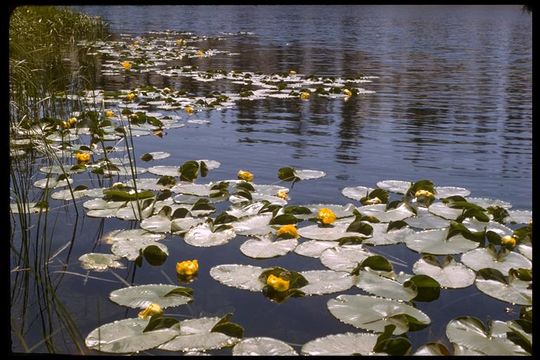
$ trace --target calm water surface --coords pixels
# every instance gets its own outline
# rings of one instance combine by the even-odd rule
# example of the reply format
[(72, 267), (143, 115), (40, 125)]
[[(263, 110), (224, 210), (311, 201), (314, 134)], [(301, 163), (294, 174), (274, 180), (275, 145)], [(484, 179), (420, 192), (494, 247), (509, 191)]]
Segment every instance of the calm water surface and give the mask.
[[(409, 180), (431, 179), (439, 186), (460, 186), (469, 189), (475, 197), (495, 198), (511, 202), (516, 209), (532, 209), (532, 16), (521, 11), (521, 6), (138, 6), (84, 7), (76, 9), (105, 18), (113, 32), (140, 36), (149, 31), (176, 30), (211, 36), (224, 32), (253, 32), (249, 35), (209, 41), (208, 46), (241, 54), (191, 60), (201, 69), (254, 71), (268, 74), (295, 69), (299, 74), (343, 77), (361, 74), (379, 77), (361, 87), (377, 92), (348, 100), (316, 98), (306, 102), (295, 99), (269, 99), (240, 102), (233, 109), (197, 113), (196, 119), (210, 120), (208, 124), (171, 130), (161, 139), (150, 137), (137, 138), (136, 149), (139, 154), (158, 149), (173, 154), (158, 165), (178, 165), (189, 159), (213, 159), (221, 162), (221, 167), (209, 173), (208, 181), (234, 178), (238, 169), (250, 169), (258, 183), (276, 183), (278, 168), (285, 166), (326, 171), (326, 178), (298, 183), (291, 193), (292, 204), (353, 202), (340, 193), (345, 186), (372, 186), (384, 179)], [(187, 317), (234, 313), (233, 320), (245, 327), (245, 337), (268, 336), (287, 341), (297, 348), (316, 337), (358, 330), (339, 322), (326, 310), (326, 302), (337, 294), (294, 299), (275, 305), (260, 294), (226, 287), (209, 277), (208, 270), (213, 266), (225, 263), (282, 266), (298, 271), (323, 268), (319, 260), (291, 254), (274, 259), (256, 260), (244, 256), (238, 249), (244, 238), (240, 236), (224, 246), (202, 249), (187, 245), (175, 235), (164, 240), (171, 255), (162, 267), (144, 266), (115, 272), (132, 284), (175, 283), (175, 264), (178, 259), (198, 258), (201, 265), (200, 277), (193, 283), (195, 302), (172, 311)], [(138, 310), (126, 309), (107, 300), (109, 292), (124, 286), (116, 277), (90, 273), (116, 282), (65, 275), (58, 282), (56, 295), (77, 326), (82, 337), (101, 324), (136, 315)], [(426, 342), (445, 341), (445, 325), (456, 316), (473, 315), (483, 319), (512, 320), (516, 315), (504, 313), (509, 304), (487, 297), (472, 287), (461, 290), (444, 290), (439, 301), (416, 304), (432, 318), (432, 325), (421, 331), (408, 333), (415, 349)], [(74, 216), (67, 208), (50, 215), (55, 247), (62, 247), (72, 236), (75, 240), (69, 255), (61, 254), (68, 271), (82, 273), (77, 257), (88, 252), (109, 252), (110, 246), (97, 241), (106, 232), (135, 225), (128, 222)], [(195, 83), (191, 79), (138, 76), (111, 82), (99, 77), (101, 89), (126, 89), (145, 84), (187, 89), (194, 94), (203, 94), (220, 85)], [(27, 336), (35, 336), (36, 351), (48, 351), (39, 342), (46, 330), (40, 319), (43, 308), (38, 299), (27, 304)], [(404, 246), (378, 247), (372, 250), (408, 262), (410, 266), (394, 268), (408, 273), (418, 256)], [(59, 352), (77, 352), (63, 329), (54, 336), (66, 338), (58, 347)], [(355, 287), (344, 293), (360, 293)], [(14, 350), (23, 351), (14, 340)]]

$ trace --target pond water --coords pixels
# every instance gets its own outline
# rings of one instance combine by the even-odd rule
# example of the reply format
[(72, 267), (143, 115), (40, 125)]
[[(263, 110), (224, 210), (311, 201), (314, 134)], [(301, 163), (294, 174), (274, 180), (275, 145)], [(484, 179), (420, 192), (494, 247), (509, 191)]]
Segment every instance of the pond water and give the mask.
[[(471, 190), (471, 196), (493, 198), (512, 203), (514, 209), (532, 210), (532, 15), (522, 12), (521, 6), (98, 6), (78, 6), (73, 9), (102, 17), (111, 24), (112, 33), (140, 37), (152, 31), (185, 31), (214, 37), (224, 33), (247, 32), (220, 40), (209, 39), (196, 46), (227, 51), (239, 55), (188, 59), (183, 64), (197, 65), (199, 70), (214, 69), (261, 72), (265, 74), (294, 70), (299, 74), (333, 77), (373, 76), (372, 82), (359, 85), (373, 92), (348, 99), (313, 97), (309, 100), (269, 98), (239, 102), (229, 109), (198, 112), (189, 118), (209, 121), (168, 130), (162, 138), (147, 136), (134, 139), (137, 155), (152, 151), (167, 151), (172, 155), (157, 164), (178, 166), (188, 159), (212, 159), (221, 162), (220, 168), (210, 171), (206, 181), (235, 178), (239, 169), (251, 170), (258, 184), (278, 183), (277, 170), (284, 166), (325, 171), (327, 175), (320, 179), (298, 182), (291, 191), (291, 204), (329, 203), (338, 204), (354, 203), (340, 193), (345, 186), (375, 186), (378, 181), (390, 179), (412, 181), (431, 179), (437, 186), (459, 186)], [(133, 284), (175, 283), (175, 263), (181, 259), (199, 259), (199, 277), (192, 284), (196, 301), (170, 311), (187, 317), (220, 316), (233, 311), (233, 321), (245, 327), (245, 337), (266, 336), (286, 341), (297, 350), (307, 341), (330, 334), (360, 331), (335, 319), (325, 306), (336, 294), (290, 299), (277, 305), (258, 293), (226, 287), (211, 278), (207, 270), (218, 264), (249, 264), (262, 267), (279, 266), (299, 271), (325, 268), (318, 259), (292, 254), (262, 261), (244, 256), (238, 249), (246, 237), (238, 237), (226, 245), (207, 248), (191, 247), (173, 235), (164, 240), (171, 256), (158, 268), (146, 264), (136, 269), (131, 262), (125, 270), (114, 270), (120, 277)], [(61, 306), (83, 338), (98, 325), (137, 315), (137, 310), (122, 307), (108, 300), (109, 292), (125, 286), (116, 276), (90, 273), (109, 281), (57, 273), (61, 270), (85, 274), (77, 260), (79, 256), (88, 252), (109, 252), (110, 246), (98, 240), (112, 230), (138, 226), (126, 221), (75, 216), (68, 206), (49, 214), (53, 252), (74, 238), (73, 245), (48, 266), (56, 286), (55, 311)], [(514, 319), (519, 307), (488, 297), (472, 286), (459, 290), (445, 289), (437, 301), (416, 304), (433, 322), (423, 330), (407, 333), (415, 349), (428, 342), (439, 341), (447, 344), (444, 327), (456, 316), (473, 315), (484, 321)], [(100, 354), (86, 349), (78, 350), (70, 339), (67, 325), (58, 329), (42, 320), (47, 307), (36, 294), (25, 306), (25, 330), (34, 352), (47, 352), (47, 344), (39, 341), (48, 334), (57, 339), (55, 351)], [(197, 82), (190, 79), (144, 74), (108, 77), (97, 72), (97, 87), (106, 90), (128, 89), (144, 85), (184, 89), (195, 95), (231, 88), (217, 82)], [(394, 269), (410, 273), (418, 255), (403, 245), (376, 247), (373, 251), (408, 264)], [(13, 338), (14, 351), (24, 351), (20, 344)], [(362, 292), (354, 287), (342, 293), (357, 294)], [(214, 353), (229, 354), (226, 349)], [(164, 356), (171, 353), (152, 351)]]

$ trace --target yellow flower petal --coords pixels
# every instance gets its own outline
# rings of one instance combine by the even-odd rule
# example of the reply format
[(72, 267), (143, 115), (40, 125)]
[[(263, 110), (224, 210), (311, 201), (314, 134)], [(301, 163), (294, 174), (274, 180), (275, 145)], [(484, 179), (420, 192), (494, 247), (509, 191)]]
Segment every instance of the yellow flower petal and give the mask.
[(280, 190), (278, 191), (276, 196), (284, 200), (289, 200), (288, 191), (284, 190)]
[(104, 113), (105, 117), (109, 118), (114, 116), (114, 112), (111, 110), (106, 110)]
[(130, 62), (128, 61), (123, 61), (122, 63), (121, 61), (121, 66), (126, 70), (130, 70), (132, 66)]
[(90, 159), (90, 154), (88, 153), (77, 153), (76, 152), (75, 157), (78, 163), (85, 163), (89, 161)]
[(275, 290), (279, 292), (287, 291), (288, 290), (290, 285), (290, 281), (288, 280), (283, 279), (272, 274), (270, 274), (267, 278), (267, 284)]
[(176, 266), (176, 270), (179, 275), (193, 275), (198, 272), (198, 260), (194, 259), (196, 260), (188, 260), (180, 262), (177, 262)]
[(237, 174), (238, 179), (246, 181), (253, 181), (254, 176), (253, 175), (251, 172), (243, 170), (239, 170)]
[(415, 197), (417, 198), (419, 197), (434, 198), (434, 194), (427, 190), (418, 190), (417, 192), (416, 190)]
[(352, 96), (352, 92), (348, 89), (344, 89), (343, 92), (344, 95), (348, 96)]
[(289, 235), (293, 236), (294, 238), (298, 238), (299, 236), (295, 225), (291, 224), (287, 225), (284, 225), (280, 227), (277, 231), (277, 235), (278, 237), (286, 234)]
[(195, 111), (194, 110), (193, 107), (192, 107), (188, 105), (189, 106), (186, 106), (184, 110), (185, 110), (186, 113), (191, 114)]
[(302, 91), (304, 92), (300, 92), (300, 99), (305, 100), (309, 100), (310, 96), (310, 93), (306, 91)]
[(336, 215), (335, 214), (331, 209), (327, 208), (323, 208), (319, 209), (317, 217), (321, 222), (322, 223), (326, 225), (333, 223), (336, 219)]
[(145, 309), (138, 313), (138, 317), (142, 319), (145, 319), (154, 315), (163, 314), (163, 311), (160, 305), (155, 303), (152, 303)]
[(516, 246), (517, 240), (514, 236), (510, 235), (506, 235), (501, 238), (501, 244), (506, 247), (510, 248), (514, 248)]

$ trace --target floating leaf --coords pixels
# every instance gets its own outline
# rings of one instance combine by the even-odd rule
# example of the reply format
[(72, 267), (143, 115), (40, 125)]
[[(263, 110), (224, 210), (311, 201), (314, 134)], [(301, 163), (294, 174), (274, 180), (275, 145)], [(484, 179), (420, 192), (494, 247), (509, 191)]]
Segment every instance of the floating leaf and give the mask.
[(145, 161), (158, 160), (164, 159), (170, 156), (170, 153), (164, 152), (149, 152), (151, 153), (146, 153), (141, 156), (141, 160)]
[(171, 220), (168, 216), (158, 214), (147, 218), (141, 221), (140, 227), (148, 231), (156, 233), (171, 233)]
[(263, 238), (261, 239), (250, 239), (244, 242), (240, 247), (240, 251), (245, 255), (254, 258), (270, 258), (284, 255), (293, 250), (297, 246), (298, 242), (296, 239), (289, 239), (283, 240), (273, 241), (267, 238)]
[(203, 317), (203, 318), (183, 320), (179, 322), (180, 334), (171, 340), (159, 346), (157, 349), (171, 351), (181, 351), (185, 352), (192, 351), (204, 351), (223, 348), (231, 346), (237, 343), (240, 339), (223, 334), (219, 332), (211, 332), (212, 328), (219, 322), (220, 318), (216, 317)]
[(73, 191), (68, 190), (70, 189), (66, 189), (64, 190), (60, 190), (55, 192), (51, 194), (51, 198), (58, 200), (66, 200), (66, 201), (80, 198), (86, 195), (87, 190), (86, 189), (82, 189), (78, 190), (72, 189)]
[(465, 197), (469, 195), (470, 195), (470, 191), (464, 188), (459, 187), (443, 186), (435, 186), (435, 192), (436, 190), (435, 197), (438, 198), (444, 198), (452, 196), (460, 196)]
[(179, 167), (175, 166), (155, 166), (148, 168), (147, 171), (153, 174), (161, 176), (170, 176), (175, 177), (179, 176)]
[(302, 355), (340, 356), (357, 355), (369, 356), (374, 355), (373, 348), (377, 341), (377, 335), (369, 333), (352, 333), (348, 332), (343, 334), (330, 335), (312, 340), (303, 345), (301, 351)]
[(163, 251), (162, 251), (160, 247), (155, 245), (150, 245), (146, 247), (145, 247), (142, 253), (143, 256), (148, 263), (153, 266), (159, 266), (163, 264), (166, 260), (169, 254)]
[(507, 275), (511, 268), (521, 268), (532, 269), (532, 262), (522, 255), (515, 252), (510, 252), (502, 254), (498, 254), (493, 248), (489, 247), (487, 248), (481, 248), (472, 250), (462, 255), (461, 260), (465, 265), (474, 270), (477, 271), (484, 268), (491, 268), (496, 269)]
[(442, 287), (451, 288), (462, 288), (467, 287), (473, 284), (476, 276), (474, 272), (466, 267), (462, 264), (455, 261), (449, 254), (441, 264), (434, 255), (425, 255), (413, 265), (413, 272), (416, 274), (422, 274), (430, 276), (439, 282)]
[(350, 273), (355, 269), (355, 267), (365, 259), (369, 257), (373, 254), (360, 245), (345, 245), (339, 247), (327, 249), (323, 251), (320, 257), (321, 263), (325, 266), (335, 271), (342, 271)]
[(532, 294), (531, 281), (523, 281), (513, 276), (512, 274), (505, 278), (503, 274), (497, 270), (493, 269), (480, 269), (477, 274), (477, 278), (475, 282), (477, 288), (484, 293), (498, 299), (509, 303), (521, 305), (532, 305)]
[(355, 237), (360, 234), (356, 232), (347, 232), (346, 230), (350, 224), (353, 220), (353, 218), (348, 218), (350, 219), (339, 220), (335, 222), (330, 226), (312, 225), (300, 228), (298, 230), (299, 235), (304, 238), (319, 240), (334, 241), (344, 237)]
[(306, 241), (300, 244), (295, 248), (294, 252), (300, 255), (308, 257), (319, 258), (325, 249), (337, 247), (339, 245), (334, 241), (327, 241), (309, 240), (311, 241)]
[(385, 181), (381, 181), (377, 182), (377, 186), (382, 189), (392, 192), (400, 194), (405, 194), (412, 184), (413, 183), (405, 181), (397, 180), (383, 180)]
[(441, 202), (436, 202), (432, 204), (431, 204), (429, 208), (428, 209), (429, 212), (442, 218), (450, 220), (454, 220), (459, 217), (462, 213), (463, 211), (462, 209), (458, 209), (452, 208)]
[(291, 346), (284, 342), (279, 340), (267, 337), (255, 337), (251, 338), (246, 338), (242, 340), (233, 347), (232, 352), (233, 356), (253, 356), (257, 355), (272, 356), (285, 356), (298, 355), (296, 352)]
[[(73, 179), (69, 178), (60, 180), (56, 178), (49, 177), (36, 181), (33, 185), (38, 188), (45, 189), (50, 188), (48, 189), (63, 187), (68, 186), (68, 181), (70, 185), (71, 184), (73, 183)], [(61, 178), (64, 175), (60, 175)]]
[(415, 233), (407, 237), (405, 240), (407, 247), (419, 253), (424, 253), (436, 255), (458, 254), (475, 248), (479, 246), (479, 242), (472, 241), (467, 239), (461, 235), (455, 235), (446, 240), (449, 229), (435, 229), (433, 230), (427, 230)]
[(431, 321), (427, 315), (411, 306), (401, 302), (377, 297), (360, 295), (340, 295), (336, 298), (328, 301), (327, 306), (330, 312), (341, 321), (359, 328), (370, 330), (376, 332), (382, 332), (385, 326), (389, 324), (396, 325), (395, 335), (399, 335), (409, 331), (411, 327), (415, 329), (429, 325)]
[(139, 239), (119, 240), (114, 242), (111, 248), (111, 252), (116, 255), (126, 258), (131, 261), (135, 261), (139, 256), (141, 251), (142, 251), (148, 246), (154, 245), (160, 248), (162, 252), (168, 255), (168, 250), (166, 246), (151, 239), (147, 238), (137, 238)]
[(319, 295), (337, 292), (344, 291), (352, 287), (356, 281), (355, 277), (346, 272), (339, 272), (327, 270), (312, 270), (310, 271), (303, 271), (299, 273), (305, 277), (308, 282), (308, 284), (299, 289), (307, 295)]
[(507, 223), (527, 224), (531, 222), (532, 220), (532, 211), (526, 210), (509, 210), (508, 212), (509, 216), (504, 219), (504, 222)]
[(263, 214), (259, 215), (245, 217), (232, 224), (234, 231), (239, 235), (265, 235), (275, 230), (268, 224), (272, 218), (272, 214)]
[(150, 349), (168, 341), (178, 335), (178, 329), (174, 328), (166, 328), (147, 332), (143, 332), (150, 320), (135, 319), (125, 319), (106, 324), (101, 326), (89, 333), (84, 342), (88, 348), (104, 352), (115, 353), (134, 353)]
[(446, 335), (450, 341), (482, 355), (510, 355), (514, 356), (519, 355), (530, 355), (525, 350), (508, 339), (505, 331), (499, 332), (495, 329), (504, 323), (497, 321), (492, 322), (491, 329), (488, 329), (478, 318), (467, 316), (456, 318), (449, 322), (446, 328)]
[(409, 227), (404, 222), (405, 226), (398, 229), (392, 229), (389, 231), (386, 229), (390, 226), (386, 224), (372, 224), (373, 230), (372, 237), (363, 240), (361, 244), (368, 245), (387, 245), (400, 243), (404, 241), (408, 236), (414, 233), (414, 230)]
[(166, 237), (162, 234), (154, 234), (142, 229), (136, 229), (126, 230), (120, 229), (122, 230), (116, 230), (112, 231), (104, 236), (103, 239), (107, 242), (105, 243), (111, 244), (115, 242), (120, 240), (143, 239), (147, 239), (153, 241), (159, 241)]
[(409, 275), (402, 276), (398, 279), (393, 279), (379, 274), (371, 270), (365, 270), (359, 271), (356, 286), (367, 292), (367, 293), (391, 299), (407, 301), (414, 299), (417, 295), (417, 291), (410, 287), (406, 287), (402, 284), (411, 277)]
[(224, 285), (241, 289), (253, 291), (261, 291), (265, 285), (259, 279), (260, 274), (263, 272), (263, 268), (249, 265), (229, 264), (222, 264), (214, 267), (210, 269), (210, 276)]
[(114, 302), (120, 305), (132, 308), (137, 308), (144, 309), (153, 303), (158, 304), (162, 309), (186, 304), (192, 301), (193, 297), (176, 294), (172, 296), (167, 295), (179, 287), (175, 285), (153, 284), (146, 285), (132, 286), (115, 290), (109, 294), (109, 298)]
[(343, 195), (354, 200), (358, 201), (362, 198), (366, 197), (369, 193), (373, 191), (375, 189), (362, 186), (358, 186), (354, 187), (346, 187), (341, 191)]
[(413, 355), (418, 356), (448, 356), (452, 354), (450, 352), (443, 343), (433, 342), (432, 343), (428, 343), (423, 345), (419, 347)]
[(227, 243), (232, 239), (236, 237), (236, 232), (232, 229), (226, 229), (222, 231), (213, 232), (209, 225), (207, 223), (203, 223), (196, 226), (190, 229), (184, 236), (184, 241), (188, 244), (193, 246), (202, 247), (208, 247), (222, 245)]
[(44, 204), (42, 204), (34, 202), (29, 202), (31, 203), (19, 203), (21, 204), (14, 203), (10, 204), (10, 208), (11, 212), (15, 214), (18, 213), (26, 213), (24, 214), (33, 213), (38, 213), (42, 211), (47, 211), (48, 207), (39, 206)]
[(449, 226), (450, 221), (434, 215), (430, 213), (427, 209), (420, 207), (417, 210), (417, 216), (411, 217), (404, 219), (407, 224), (412, 227), (422, 229), (430, 229), (443, 228)]
[(82, 268), (88, 270), (100, 271), (104, 271), (110, 268), (124, 268), (123, 264), (117, 261), (121, 257), (114, 255), (110, 254), (94, 253), (88, 253), (79, 257), (78, 259), (81, 263)]
[(371, 205), (363, 206), (356, 209), (363, 215), (372, 216), (377, 218), (380, 222), (387, 223), (395, 221), (403, 220), (412, 216), (415, 214), (408, 208), (406, 204), (402, 204), (396, 208), (386, 211), (386, 204), (377, 204), (375, 205)]

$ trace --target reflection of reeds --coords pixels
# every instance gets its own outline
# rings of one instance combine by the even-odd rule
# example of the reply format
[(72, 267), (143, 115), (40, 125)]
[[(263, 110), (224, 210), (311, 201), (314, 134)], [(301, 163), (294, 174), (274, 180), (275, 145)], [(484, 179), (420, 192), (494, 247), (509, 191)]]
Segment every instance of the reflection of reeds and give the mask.
[[(26, 6), (16, 8), (11, 15), (9, 28), (10, 126), (10, 141), (21, 138), (29, 140), (29, 145), (24, 146), (25, 154), (10, 157), (10, 200), (18, 205), (19, 212), (11, 216), (11, 305), (12, 341), (25, 352), (39, 351), (44, 347), (50, 352), (58, 352), (61, 341), (69, 352), (87, 353), (84, 341), (72, 316), (56, 293), (63, 276), (52, 278), (48, 265), (61, 253), (68, 249), (65, 259), (68, 263), (75, 239), (78, 217), (76, 216), (71, 239), (59, 249), (54, 252), (52, 239), (59, 214), (52, 220), (49, 211), (42, 211), (35, 215), (23, 210), (33, 201), (48, 203), (50, 189), (39, 192), (33, 186), (37, 167), (45, 161), (49, 165), (60, 165), (63, 175), (67, 176), (64, 157), (59, 157), (46, 138), (47, 133), (32, 128), (43, 128), (42, 118), (46, 117), (65, 121), (70, 113), (85, 108), (82, 103), (74, 103), (69, 97), (88, 87), (92, 87), (95, 75), (91, 63), (85, 63), (75, 51), (75, 44), (81, 40), (98, 40), (106, 35), (106, 25), (99, 19), (52, 6)], [(72, 187), (68, 185), (72, 195), (73, 205), (78, 215)], [(66, 63), (65, 56), (73, 55), (71, 64)], [(41, 332), (41, 340), (36, 341), (36, 329)], [(11, 150), (24, 148), (10, 144)]]

